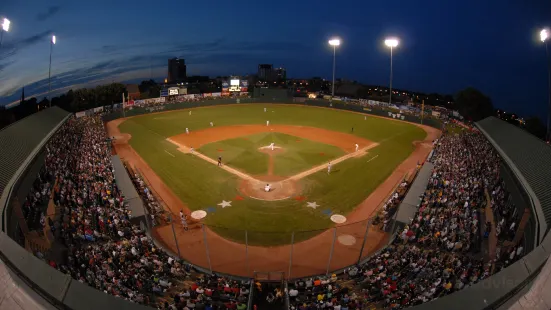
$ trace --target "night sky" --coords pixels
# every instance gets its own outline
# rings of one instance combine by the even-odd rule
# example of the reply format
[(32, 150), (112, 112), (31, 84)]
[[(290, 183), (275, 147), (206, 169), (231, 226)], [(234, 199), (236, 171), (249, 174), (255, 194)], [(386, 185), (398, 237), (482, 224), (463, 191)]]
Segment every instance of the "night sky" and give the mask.
[(408, 90), (451, 94), (472, 85), (491, 97), (496, 107), (516, 111), (526, 116), (533, 114), (544, 116), (548, 95), (545, 47), (539, 40), (539, 28), (551, 25), (551, 1), (538, 0), (520, 1), (475, 0), (373, 1), (244, 1), (240, 0), (226, 1), (124, 1), (106, 0), (88, 1), (0, 0), (0, 16), (8, 17), (13, 23), (0, 48), (0, 104), (8, 104), (18, 99), (23, 85), (27, 97), (45, 92), (47, 85), (50, 34), (56, 34), (58, 41), (54, 48), (52, 70), (52, 87), (57, 95), (70, 89), (107, 83), (152, 78), (160, 80), (166, 76), (167, 58), (183, 57), (188, 65), (188, 75), (242, 75), (256, 72), (258, 63), (270, 63), (287, 68), (288, 77), (305, 78), (316, 76), (331, 78), (332, 52), (326, 41), (333, 36), (339, 36), (343, 41), (337, 52), (337, 77), (355, 80), (366, 84), (387, 85), (389, 77), (389, 51), (382, 42), (386, 36), (396, 36), (402, 39), (394, 54), (394, 87)]

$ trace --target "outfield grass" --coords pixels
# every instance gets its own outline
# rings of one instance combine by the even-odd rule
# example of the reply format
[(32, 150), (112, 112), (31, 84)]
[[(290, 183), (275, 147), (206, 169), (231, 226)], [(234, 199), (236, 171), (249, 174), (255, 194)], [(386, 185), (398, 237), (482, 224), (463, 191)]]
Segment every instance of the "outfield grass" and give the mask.
[[(127, 120), (120, 125), (121, 131), (132, 134), (131, 145), (185, 204), (192, 210), (214, 208), (215, 212), (208, 215), (204, 221), (225, 238), (241, 242), (245, 240), (244, 230), (248, 230), (248, 241), (250, 245), (274, 245), (290, 243), (291, 231), (302, 231), (295, 234), (295, 241), (307, 239), (333, 225), (323, 210), (345, 215), (349, 213), (389, 176), (398, 164), (407, 158), (414, 148), (411, 142), (424, 139), (426, 134), (420, 127), (387, 119), (359, 115), (351, 112), (302, 106), (259, 104), (252, 104), (193, 109), (192, 115), (188, 116), (188, 110), (173, 111), (166, 113), (144, 115)], [(239, 193), (237, 189), (239, 180), (233, 175), (197, 157), (179, 152), (172, 143), (167, 142), (166, 138), (184, 132), (186, 127), (196, 130), (210, 127), (209, 122), (213, 121), (218, 126), (245, 124), (265, 124), (267, 119), (272, 124), (282, 124), (318, 127), (340, 132), (350, 133), (350, 128), (354, 126), (354, 134), (380, 144), (363, 157), (349, 159), (334, 166), (331, 176), (321, 171), (302, 180), (304, 189), (301, 195), (308, 197), (305, 201), (287, 200), (271, 202), (248, 199), (232, 202), (232, 206), (222, 209), (216, 205), (223, 200), (232, 200)], [(306, 201), (317, 202), (321, 206), (317, 209), (306, 208)], [(263, 107), (268, 107), (268, 113), (263, 112)], [(376, 159), (368, 162), (376, 154)]]
[(284, 152), (274, 156), (274, 167), (273, 175), (282, 176), (290, 176), (306, 170), (314, 166), (316, 166), (345, 154), (345, 152), (338, 147), (300, 138), (286, 134), (274, 132), (266, 132), (233, 139), (219, 141), (207, 144), (197, 150), (215, 160), (220, 156), (222, 156), (224, 164), (238, 169), (251, 175), (265, 175), (268, 173), (269, 159), (269, 155), (258, 150), (261, 147), (267, 146), (273, 142), (277, 146), (283, 148)]

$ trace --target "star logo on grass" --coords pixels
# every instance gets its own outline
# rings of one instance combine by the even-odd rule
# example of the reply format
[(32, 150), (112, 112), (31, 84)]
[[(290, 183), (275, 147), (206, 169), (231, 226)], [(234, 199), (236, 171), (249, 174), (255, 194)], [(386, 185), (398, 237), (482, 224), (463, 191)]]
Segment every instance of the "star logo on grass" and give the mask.
[(231, 205), (231, 201), (227, 201), (223, 200), (222, 202), (218, 204), (219, 206), (223, 208), (228, 207), (232, 206)]
[(319, 205), (315, 202), (307, 202), (307, 207), (310, 208), (316, 209), (316, 208), (320, 206), (321, 205)]

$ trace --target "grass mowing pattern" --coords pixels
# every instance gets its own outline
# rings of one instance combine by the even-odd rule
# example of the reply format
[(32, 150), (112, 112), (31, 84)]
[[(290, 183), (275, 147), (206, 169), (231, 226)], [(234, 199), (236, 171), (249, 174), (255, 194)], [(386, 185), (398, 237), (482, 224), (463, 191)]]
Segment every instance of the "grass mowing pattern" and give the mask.
[[(295, 234), (295, 242), (310, 238), (333, 224), (320, 210), (330, 209), (335, 213), (346, 215), (368, 196), (375, 188), (391, 174), (395, 167), (408, 157), (414, 148), (411, 142), (424, 139), (426, 134), (421, 128), (405, 123), (367, 116), (367, 120), (361, 115), (344, 111), (299, 106), (259, 104), (193, 109), (191, 117), (188, 110), (172, 111), (168, 113), (144, 115), (130, 119), (120, 125), (121, 131), (133, 135), (130, 144), (160, 177), (191, 210), (205, 209), (209, 207), (217, 207), (216, 212), (208, 215), (205, 220), (216, 232), (229, 239), (239, 242), (245, 242), (244, 230), (248, 230), (249, 245), (277, 245), (290, 243), (291, 231), (305, 231)], [(321, 206), (316, 210), (306, 207), (306, 201), (287, 200), (275, 202), (267, 202), (250, 199), (232, 202), (232, 207), (221, 209), (215, 205), (223, 200), (232, 200), (237, 194), (238, 179), (231, 174), (192, 155), (180, 153), (166, 138), (184, 132), (186, 127), (192, 130), (208, 128), (211, 120), (218, 126), (249, 124), (265, 124), (267, 119), (273, 124), (312, 126), (347, 133), (354, 127), (354, 134), (381, 144), (362, 158), (350, 159), (334, 166), (331, 176), (322, 171), (305, 178), (303, 195), (307, 197), (307, 201), (315, 201)], [(380, 155), (374, 160), (366, 162), (375, 155)], [(268, 112), (263, 112), (263, 107), (268, 107)], [(174, 157), (164, 152), (169, 151)]]
[(261, 147), (267, 146), (274, 142), (276, 146), (281, 147), (285, 150), (284, 153), (277, 154), (274, 158), (274, 169), (273, 174), (279, 176), (290, 176), (301, 172), (335, 158), (342, 156), (346, 153), (339, 148), (334, 146), (305, 139), (301, 139), (291, 135), (275, 132), (266, 132), (233, 139), (228, 139), (207, 144), (198, 149), (198, 151), (213, 159), (217, 160), (218, 156), (222, 156), (224, 164), (238, 169), (250, 175), (266, 175), (268, 172), (269, 155), (258, 150)]

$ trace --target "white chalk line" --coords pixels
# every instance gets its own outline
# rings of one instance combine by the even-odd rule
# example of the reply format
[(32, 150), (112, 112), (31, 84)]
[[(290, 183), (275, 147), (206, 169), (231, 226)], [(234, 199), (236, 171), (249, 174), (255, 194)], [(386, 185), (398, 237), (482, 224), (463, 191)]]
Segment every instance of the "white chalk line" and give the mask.
[(375, 156), (367, 161), (367, 163), (368, 163), (373, 160), (377, 158), (379, 155), (375, 155)]
[(176, 156), (172, 154), (166, 150), (164, 150), (166, 153), (173, 157), (174, 157)]

